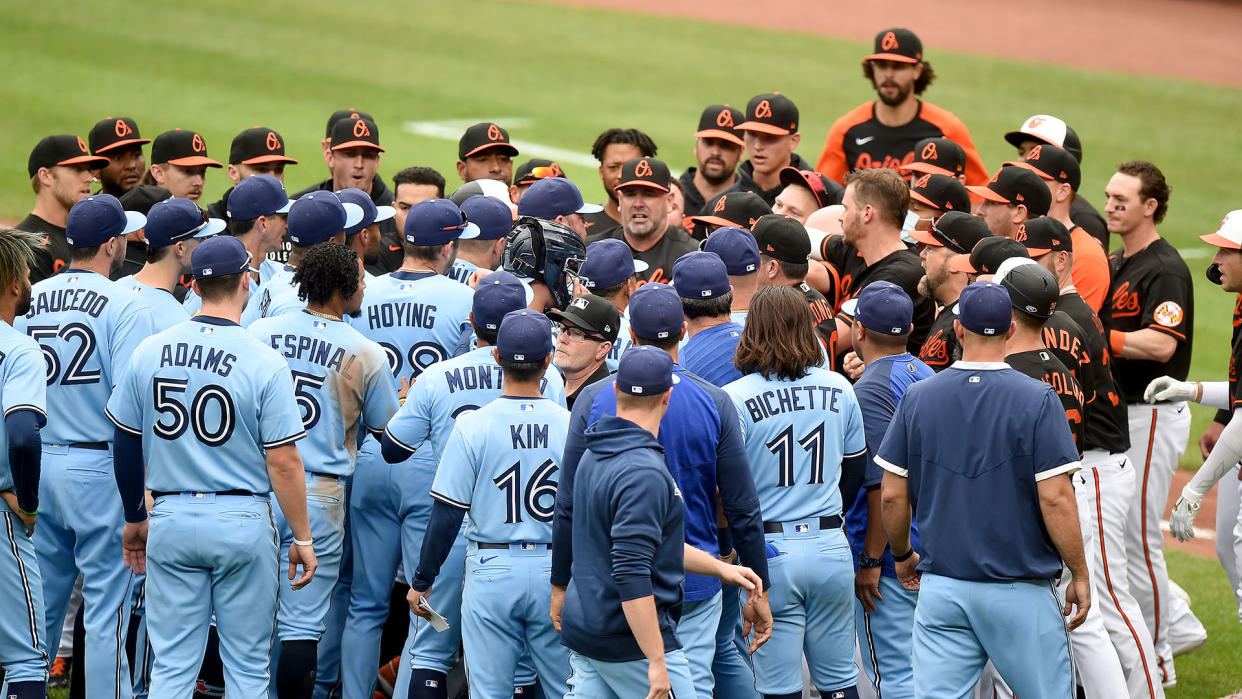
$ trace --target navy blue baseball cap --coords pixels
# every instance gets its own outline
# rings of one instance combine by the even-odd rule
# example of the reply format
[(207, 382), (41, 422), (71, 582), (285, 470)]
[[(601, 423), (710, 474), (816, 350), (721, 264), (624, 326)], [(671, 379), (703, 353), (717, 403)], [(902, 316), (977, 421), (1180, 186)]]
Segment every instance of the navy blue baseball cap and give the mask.
[(888, 281), (876, 281), (866, 285), (857, 298), (854, 315), (856, 321), (868, 329), (884, 334), (897, 336), (909, 334), (912, 330), (913, 302), (902, 288)]
[(717, 298), (731, 291), (727, 269), (723, 261), (715, 253), (703, 251), (694, 251), (686, 254), (677, 259), (673, 266), (673, 284), (679, 296), (686, 299), (696, 299)]
[(147, 247), (155, 249), (162, 248), (187, 239), (210, 237), (223, 231), (227, 227), (223, 219), (211, 218), (191, 200), (183, 198), (171, 198), (154, 204), (147, 215), (144, 231)]
[(335, 193), (343, 203), (351, 203), (357, 205), (363, 212), (362, 219), (352, 226), (345, 228), (346, 235), (356, 234), (372, 224), (393, 218), (396, 210), (391, 206), (377, 206), (368, 194), (357, 188), (344, 188)]
[(499, 329), (502, 320), (507, 313), (527, 307), (533, 296), (531, 289), (514, 275), (504, 270), (490, 273), (479, 281), (473, 296), (472, 313), (474, 325), (487, 330), (495, 331)]
[(414, 245), (424, 246), (441, 245), (455, 240), (476, 238), (480, 231), (478, 226), (470, 223), (467, 217), (458, 206), (448, 199), (431, 199), (420, 202), (410, 209), (407, 215), (403, 233), (406, 241)]
[(518, 215), (552, 220), (559, 216), (567, 216), (573, 213), (597, 213), (603, 210), (601, 205), (585, 203), (578, 187), (571, 181), (562, 177), (554, 177), (540, 180), (531, 185), (523, 195), (518, 204)]
[(631, 296), (628, 308), (631, 327), (638, 337), (649, 340), (660, 340), (681, 335), (684, 321), (684, 313), (679, 295), (674, 288), (667, 284), (650, 282), (639, 287)]
[(669, 390), (678, 381), (673, 372), (673, 360), (669, 353), (652, 346), (633, 346), (626, 350), (620, 359), (615, 380), (618, 390), (628, 394), (642, 396), (659, 395)]
[(146, 218), (142, 213), (125, 211), (117, 198), (108, 194), (97, 194), (83, 198), (73, 205), (68, 214), (66, 226), (66, 239), (71, 246), (77, 248), (86, 248), (98, 246), (115, 237), (128, 234), (143, 228)]
[(755, 237), (747, 229), (731, 226), (716, 229), (700, 246), (703, 251), (715, 253), (723, 260), (730, 276), (743, 276), (757, 272), (760, 262), (760, 255)]
[(608, 238), (591, 243), (586, 250), (586, 260), (579, 269), (579, 279), (584, 287), (594, 290), (607, 289), (622, 283), (634, 275), (649, 268), (648, 263), (633, 258), (633, 253), (628, 244), (621, 240), (613, 238)]
[(204, 241), (195, 248), (191, 255), (191, 264), (193, 276), (196, 280), (238, 274), (250, 269), (251, 255), (239, 239), (232, 236), (215, 236)]
[(959, 319), (963, 326), (975, 334), (987, 336), (1003, 336), (1007, 333), (1012, 321), (1012, 305), (1010, 295), (1006, 288), (990, 281), (972, 283), (964, 288), (959, 297), (958, 306)]
[(466, 216), (468, 222), (477, 226), (479, 232), (475, 239), (482, 240), (495, 240), (507, 237), (513, 226), (514, 220), (511, 209), (504, 203), (497, 199), (487, 196), (475, 196), (468, 199), (460, 205), (460, 209)]
[(294, 203), (288, 197), (282, 182), (271, 174), (256, 174), (241, 180), (228, 195), (226, 212), (230, 219), (243, 221), (276, 214), (287, 214)]
[(326, 191), (315, 191), (304, 195), (294, 202), (289, 211), (288, 218), (288, 236), (296, 245), (307, 247), (326, 241), (362, 220), (363, 210), (354, 203), (344, 203), (335, 193)]
[(497, 341), (497, 351), (501, 359), (516, 362), (528, 362), (543, 361), (553, 350), (551, 322), (545, 315), (537, 311), (523, 308), (506, 313), (500, 323)]

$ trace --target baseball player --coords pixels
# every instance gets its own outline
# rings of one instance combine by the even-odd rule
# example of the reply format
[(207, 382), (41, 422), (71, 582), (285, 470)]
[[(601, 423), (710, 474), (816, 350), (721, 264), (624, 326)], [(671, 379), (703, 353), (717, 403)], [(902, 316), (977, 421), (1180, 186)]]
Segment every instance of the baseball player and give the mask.
[[(1083, 158), (1083, 151), (1081, 141), (1074, 129), (1058, 117), (1040, 114), (1028, 117), (1017, 130), (1007, 132), (1004, 136), (1005, 140), (1017, 150), (1019, 157), (1024, 157), (1035, 145), (1046, 144), (1065, 149), (1080, 165)], [(1076, 196), (1071, 206), (1070, 217), (1075, 225), (1082, 227), (1101, 244), (1105, 251), (1109, 250), (1109, 231), (1104, 218), (1092, 204), (1083, 196)]]
[(58, 637), (75, 579), (82, 572), (87, 646), (85, 661), (88, 697), (130, 696), (129, 669), (119, 629), (128, 623), (131, 574), (116, 557), (122, 516), (120, 500), (111, 489), (99, 487), (110, 477), (113, 434), (102, 409), (139, 343), (153, 332), (151, 310), (136, 294), (106, 277), (124, 259), (125, 235), (144, 226), (142, 215), (124, 212), (118, 200), (110, 195), (91, 195), (74, 206), (67, 221), (66, 236), (75, 253), (65, 273), (34, 285), (30, 310), (14, 324), (39, 344), (45, 355), (49, 423), (44, 432), (40, 499), (44, 524), (34, 536), (43, 580), (46, 621), (50, 636)]
[(107, 158), (90, 154), (84, 141), (80, 137), (64, 134), (47, 137), (39, 141), (31, 151), (28, 161), (28, 172), (36, 196), (34, 208), (28, 216), (16, 225), (17, 230), (35, 233), (42, 236), (35, 260), (31, 267), (31, 282), (36, 283), (61, 271), (68, 265), (71, 257), (71, 247), (65, 239), (66, 220), (71, 207), (90, 194), (90, 187), (94, 179), (92, 170), (108, 165)]
[[(915, 382), (933, 375), (933, 370), (907, 351), (905, 335), (912, 329), (913, 302), (900, 288), (890, 282), (876, 281), (864, 288), (857, 300), (853, 342), (866, 368), (854, 386), (866, 433), (867, 457), (862, 486), (846, 512), (846, 529), (855, 561), (855, 622), (862, 663), (877, 696), (903, 698), (914, 696), (911, 640), (917, 596), (898, 582), (882, 519), (880, 484), (883, 472), (873, 460), (894, 413), (906, 390)], [(911, 521), (911, 543), (917, 547), (917, 522)]]
[[(412, 576), (420, 560), (418, 551), (427, 530), (432, 502), (426, 498), (456, 419), (497, 399), (502, 392), (503, 374), (494, 354), (500, 324), (506, 313), (524, 308), (527, 298), (525, 287), (510, 273), (496, 272), (482, 279), (476, 292), (470, 318), (477, 335), (476, 349), (430, 368), (412, 388), (403, 407), (389, 424), (383, 439), (383, 456), (391, 464), (413, 457), (414, 462), (402, 467), (411, 474), (402, 491), (409, 513), (403, 522), (402, 559), (407, 576)], [(413, 616), (406, 649), (413, 662), (403, 662), (397, 685), (403, 687), (412, 675), (411, 691), (439, 690), (430, 694), (443, 697), (445, 676), (452, 666), (461, 635), (462, 573), (467, 548), (464, 538), (457, 536), (447, 563), (440, 566), (438, 593), (428, 602), (449, 620), (450, 633), (439, 633)], [(555, 371), (542, 377), (540, 384), (544, 396), (563, 407), (565, 402), (563, 381)], [(511, 690), (533, 684), (534, 676), (525, 660), (516, 680), (512, 673), (506, 678)]]
[(914, 230), (926, 231), (930, 229), (932, 221), (948, 211), (956, 211), (969, 214), (971, 210), (969, 193), (958, 179), (946, 175), (927, 173), (913, 176), (910, 185), (910, 199), (909, 212), (903, 225), (903, 233), (912, 236)]
[(757, 277), (759, 289), (769, 286), (788, 286), (802, 294), (811, 312), (811, 322), (818, 340), (824, 348), (830, 361), (834, 354), (836, 324), (826, 298), (807, 283), (806, 278), (809, 269), (810, 241), (805, 227), (797, 220), (789, 216), (770, 214), (759, 218), (751, 229), (761, 256)]
[[(280, 134), (270, 128), (255, 126), (239, 133), (232, 141), (226, 173), (234, 187), (244, 179), (257, 174), (264, 174), (273, 176), (283, 184), (286, 165), (297, 164), (297, 160), (286, 155), (284, 141)], [(220, 200), (209, 205), (207, 209), (209, 216), (229, 221), (229, 197), (234, 189), (230, 188), (222, 196)]]
[(506, 243), (502, 261), (502, 268), (523, 280), (533, 291), (527, 307), (546, 313), (553, 308), (564, 309), (571, 299), (575, 290), (576, 277), (586, 257), (586, 249), (583, 240), (575, 232), (560, 224), (524, 216), (515, 222)]
[(479, 228), (479, 234), (473, 239), (460, 241), (457, 257), (448, 276), (464, 284), (469, 284), (471, 278), (478, 269), (493, 270), (499, 267), (503, 255), (505, 240), (513, 225), (514, 218), (509, 207), (495, 198), (484, 196), (473, 196), (459, 206), (468, 220)]
[[(913, 655), (915, 696), (968, 697), (988, 658), (1019, 697), (1073, 697), (1073, 670), (1061, 605), (1053, 580), (1066, 562), (1072, 573), (1064, 614), (1077, 604), (1069, 629), (1081, 624), (1090, 606), (1090, 587), (1069, 473), (1078, 468), (1078, 456), (1061, 404), (1050, 387), (1004, 365), (1005, 340), (1012, 333), (1011, 302), (1007, 290), (990, 282), (976, 282), (962, 291), (956, 327), (964, 358), (949, 369), (914, 384), (903, 394), (875, 461), (885, 472), (881, 488), (883, 517), (899, 580), (905, 588), (920, 591), (914, 620)], [(920, 554), (914, 550), (909, 537), (912, 507), (918, 509)], [(959, 438), (964, 425), (973, 432), (970, 441)], [(1009, 524), (1001, 530), (994, 526), (1001, 518)]]
[(994, 235), (1016, 238), (1018, 226), (1026, 220), (1046, 215), (1051, 204), (1051, 194), (1040, 177), (1026, 168), (1008, 166), (1000, 168), (986, 185), (968, 185), (967, 190), (983, 199), (975, 214), (984, 220)]
[(850, 551), (842, 526), (842, 502), (853, 502), (863, 475), (866, 446), (861, 413), (852, 389), (842, 376), (822, 369), (823, 353), (805, 319), (805, 301), (795, 290), (772, 286), (757, 293), (734, 360), (744, 377), (724, 387), (736, 407), (763, 516), (769, 569), (773, 578), (770, 599), (774, 623), (772, 640), (753, 655), (757, 689), (767, 697), (800, 697), (803, 690), (799, 659), (805, 653), (815, 687), (826, 697), (856, 697), (857, 668), (853, 662), (854, 624)]
[(742, 326), (731, 320), (730, 311), (733, 299), (727, 268), (719, 256), (711, 252), (693, 252), (681, 257), (673, 266), (673, 284), (679, 295), (686, 320), (687, 340), (678, 353), (685, 369), (720, 387), (742, 377), (734, 365), (734, 353), (741, 338)]
[(1165, 374), (1179, 381), (1185, 380), (1190, 364), (1194, 307), (1193, 288), (1187, 266), (1173, 246), (1160, 236), (1156, 228), (1168, 210), (1169, 186), (1159, 168), (1145, 161), (1122, 163), (1105, 188), (1109, 232), (1119, 235), (1124, 245), (1110, 254), (1111, 283), (1109, 297), (1100, 314), (1113, 358), (1113, 371), (1128, 407), (1130, 444), (1127, 456), (1136, 469), (1135, 497), (1126, 527), (1130, 590), (1140, 605), (1154, 641), (1162, 680), (1167, 688), (1177, 681), (1168, 635), (1170, 598), (1167, 572), (1162, 551), (1163, 537), (1159, 523), (1165, 509), (1170, 481), (1189, 439), (1190, 415), (1184, 401), (1166, 401), (1144, 406), (1143, 393), (1151, 381)]
[[(147, 248), (147, 262), (137, 273), (118, 279), (117, 283), (137, 294), (151, 309), (152, 322), (156, 331), (161, 331), (190, 317), (186, 306), (176, 300), (173, 290), (182, 276), (190, 270), (192, 252), (203, 239), (223, 232), (227, 225), (219, 218), (207, 218), (202, 210), (190, 199), (172, 198), (155, 204), (150, 211), (143, 230)], [(202, 300), (194, 296), (199, 307)]]
[(965, 175), (969, 182), (979, 184), (987, 179), (986, 172), (964, 123), (953, 113), (921, 99), (922, 94), (936, 77), (931, 65), (924, 59), (922, 42), (915, 33), (906, 28), (896, 27), (880, 31), (875, 37), (874, 52), (863, 59), (863, 73), (873, 85), (879, 99), (866, 102), (837, 119), (829, 130), (816, 170), (833, 180), (843, 183), (848, 173), (867, 168), (897, 168), (914, 160), (916, 144), (927, 137), (944, 137), (957, 143), (965, 150), (967, 157)]
[(950, 267), (950, 262), (956, 256), (968, 256), (978, 242), (992, 236), (985, 223), (967, 212), (953, 210), (946, 212), (933, 221), (928, 232), (914, 230), (911, 235), (921, 246), (920, 254), (926, 274), (919, 283), (919, 294), (940, 303), (940, 309), (918, 354), (919, 359), (935, 371), (946, 369), (961, 357), (953, 325), (957, 318), (957, 305), (960, 294), (968, 283), (967, 274)]
[(942, 175), (956, 179), (965, 186), (965, 174), (967, 159), (965, 150), (954, 141), (943, 137), (927, 137), (914, 144), (913, 159), (909, 163), (898, 166), (897, 170), (904, 174), (916, 173)]
[[(305, 436), (290, 371), (284, 360), (237, 325), (249, 286), (249, 254), (237, 239), (222, 235), (201, 243), (192, 256), (194, 280), (204, 308), (198, 315), (148, 339), (139, 346), (107, 405), (107, 416), (116, 426), (115, 477), (124, 513), (124, 562), (139, 573), (145, 573), (148, 631), (155, 659), (150, 696), (189, 696), (194, 688), (213, 615), (219, 632), (219, 646), (228, 691), (244, 696), (265, 696), (269, 688), (269, 652), (277, 606), (279, 546), (268, 493), (274, 493), (294, 535), (287, 576), (296, 591), (313, 580), (316, 562), (307, 515), (303, 465), (294, 442)], [(148, 517), (143, 488), (155, 501)]]
[[(524, 309), (507, 312), (500, 324), (493, 354), (503, 376), (502, 397), (458, 418), (447, 441), (431, 488), (432, 510), (408, 597), (413, 614), (428, 619), (431, 614), (419, 604), (430, 600), (432, 588), (460, 530), (463, 518), (469, 513), (464, 582), (461, 598), (461, 636), (466, 653), (471, 692), (474, 696), (498, 699), (514, 697), (514, 676), (520, 656), (528, 646), (542, 687), (549, 696), (564, 696), (569, 657), (547, 615), (550, 602), (548, 576), (557, 475), (569, 424), (568, 410), (543, 396), (542, 379), (552, 360), (551, 324), (541, 313)], [(451, 575), (448, 584), (462, 584)]]
[(629, 334), (628, 304), (633, 293), (638, 287), (637, 275), (649, 269), (648, 263), (634, 257), (631, 249), (621, 240), (606, 238), (592, 243), (587, 247), (585, 260), (578, 271), (578, 282), (589, 292), (607, 300), (615, 307), (620, 315), (617, 340), (613, 342), (606, 359), (608, 371), (615, 371), (621, 356), (632, 344)]
[(657, 153), (657, 146), (647, 134), (637, 129), (610, 128), (601, 133), (593, 143), (591, 153), (600, 164), (598, 170), (607, 198), (602, 204), (603, 211), (585, 216), (589, 236), (595, 236), (606, 230), (621, 226), (621, 216), (618, 197), (615, 189), (620, 179), (623, 164), (631, 160), (646, 157), (654, 157)]
[(546, 159), (532, 158), (514, 168), (513, 183), (509, 188), (510, 200), (514, 203), (520, 203), (521, 199), (530, 186), (541, 179), (552, 177), (566, 177), (563, 169), (554, 161)]
[[(567, 494), (557, 485), (556, 526), (578, 519), (571, 533), (554, 534), (553, 569), (571, 569), (560, 584), (554, 581), (550, 614), (554, 625), (571, 651), (570, 698), (647, 696), (652, 699), (697, 695), (677, 628), (682, 611), (682, 570), (719, 577), (726, 584), (743, 586), (752, 593), (749, 603), (762, 594), (762, 581), (751, 570), (729, 565), (683, 541), (685, 510), (679, 487), (670, 473), (657, 442), (676, 377), (672, 356), (658, 347), (636, 347), (623, 358), (612, 390), (616, 395), (616, 416), (604, 415), (586, 431), (581, 480), (577, 494)], [(769, 626), (757, 630), (752, 650), (768, 640)], [(572, 474), (563, 473), (561, 485)]]
[(6, 468), (0, 469), (0, 510), (6, 554), (0, 566), (0, 584), (3, 588), (0, 617), (0, 666), (4, 670), (5, 694), (16, 699), (41, 699), (46, 696), (49, 661), (45, 638), (46, 628), (42, 579), (33, 536), (39, 507), (41, 444), (40, 430), (46, 423), (46, 386), (42, 380), (44, 364), (38, 343), (13, 328), (14, 319), (27, 313), (33, 295), (28, 274), (40, 239), (32, 233), (0, 227), (0, 317), (5, 323), (0, 329), (0, 411), (3, 415), (4, 429), (0, 431), (0, 448), (6, 456)]
[(152, 140), (142, 138), (135, 120), (125, 117), (108, 117), (96, 123), (88, 134), (88, 142), (91, 155), (106, 157), (109, 163), (95, 172), (101, 186), (100, 192), (119, 197), (139, 185), (146, 168), (146, 160), (141, 147)]
[(247, 327), (256, 320), (301, 310), (305, 306), (292, 279), (301, 260), (310, 247), (326, 241), (344, 243), (345, 230), (362, 222), (363, 210), (355, 204), (343, 202), (334, 192), (311, 192), (295, 200), (289, 209), (287, 236), (293, 244), (284, 266), (251, 294), (242, 316), (242, 324)]
[[(345, 228), (345, 245), (356, 253), (366, 266), (373, 267), (379, 262), (379, 257), (382, 246), (380, 227), (395, 216), (395, 209), (391, 206), (376, 206), (367, 194), (356, 188), (345, 188), (335, 193), (343, 203), (351, 203), (359, 207), (362, 212), (362, 218), (353, 225)], [(365, 272), (365, 279), (370, 280), (375, 277), (369, 272)]]
[(623, 163), (620, 179), (615, 188), (620, 202), (621, 226), (610, 231), (592, 232), (588, 242), (611, 238), (622, 240), (629, 246), (635, 259), (645, 262), (648, 268), (639, 274), (639, 281), (654, 281), (666, 283), (671, 279), (671, 266), (680, 256), (697, 248), (696, 244), (682, 228), (668, 225), (668, 213), (670, 198), (669, 182), (671, 178), (668, 168), (662, 161), (652, 158), (640, 158)]
[[(405, 218), (410, 208), (424, 200), (445, 197), (445, 179), (438, 171), (428, 167), (414, 166), (399, 171), (393, 177), (393, 206), (396, 212), (394, 220), (397, 231), (403, 231)], [(402, 246), (389, 243), (386, 247), (385, 256), (402, 252)], [(398, 254), (393, 269), (400, 266), (400, 254)]]
[[(668, 466), (686, 501), (686, 543), (704, 551), (719, 551), (717, 516), (722, 512), (740, 557), (755, 569), (767, 585), (766, 559), (761, 550), (762, 536), (758, 502), (746, 464), (745, 449), (728, 395), (706, 381), (676, 366), (680, 387), (673, 395), (671, 411), (657, 436), (665, 447)], [(723, 600), (718, 582), (698, 575), (687, 577), (684, 609), (677, 628), (693, 673), (697, 697), (711, 697), (715, 678), (710, 674)], [(684, 331), (684, 315), (677, 292), (666, 284), (649, 283), (636, 290), (630, 302), (630, 332), (635, 345), (653, 345), (670, 353), (676, 362), (679, 341)], [(558, 513), (561, 501), (573, 502), (573, 477), (585, 448), (583, 431), (603, 416), (614, 414), (616, 408), (613, 378), (589, 386), (580, 393), (574, 407), (558, 491)], [(564, 587), (570, 576), (570, 557), (554, 558), (552, 585)], [(559, 515), (553, 532), (559, 545), (569, 546), (570, 523)], [(751, 618), (766, 616), (767, 607), (766, 598), (754, 600)]]
[(510, 142), (507, 130), (494, 123), (482, 122), (468, 127), (459, 140), (458, 159), (456, 166), (457, 172), (463, 183), (481, 179), (491, 179), (501, 182), (507, 187), (511, 185), (513, 170), (513, 158), (519, 154), (518, 149)]
[(761, 257), (754, 236), (749, 229), (732, 226), (717, 228), (701, 245), (704, 251), (717, 254), (725, 264), (729, 276), (732, 298), (730, 315), (731, 321), (740, 326), (744, 325), (751, 299), (758, 290), (758, 273)]
[[(351, 327), (344, 318), (359, 313), (366, 285), (363, 267), (356, 253), (335, 243), (322, 243), (307, 250), (294, 276), (300, 298), (307, 302), (306, 310), (258, 320), (248, 328), (251, 334), (280, 353), (289, 366), (306, 436), (298, 448), (306, 458), (307, 511), (319, 566), (315, 579), (305, 588), (280, 595), (276, 634), (281, 644), (276, 686), (280, 697), (311, 697), (316, 677), (317, 643), (325, 628), (325, 620), (344, 550), (346, 497), (345, 479), (352, 475), (361, 427), (378, 436), (397, 409), (397, 389), (383, 350)], [(294, 535), (280, 507), (273, 512), (281, 541), (281, 563), (287, 565)]]
[[(1230, 417), (1210, 453), (1175, 503), (1170, 519), (1170, 530), (1180, 541), (1187, 541), (1195, 535), (1193, 523), (1203, 499), (1214, 483), (1224, 478), (1237, 475), (1238, 462), (1242, 457), (1242, 442), (1238, 435), (1240, 422), (1235, 424), (1236, 409), (1242, 404), (1242, 389), (1238, 388), (1237, 369), (1242, 343), (1235, 342), (1230, 359), (1227, 382), (1184, 382), (1165, 375), (1150, 382), (1144, 393), (1145, 402), (1188, 400), (1230, 411)], [(1217, 248), (1207, 275), (1225, 291), (1235, 293), (1242, 289), (1242, 209), (1228, 212), (1216, 233), (1200, 236), (1204, 241)], [(1239, 609), (1239, 620), (1242, 621), (1242, 569), (1238, 569), (1239, 557), (1221, 556), (1221, 562), (1233, 588)], [(1217, 536), (1224, 539), (1229, 553), (1233, 553), (1238, 546), (1237, 532), (1231, 520), (1217, 525)], [(1225, 493), (1222, 480), (1222, 508)]]
[(144, 177), (143, 184), (157, 185), (166, 189), (175, 197), (187, 198), (197, 203), (203, 192), (207, 167), (224, 168), (222, 164), (208, 156), (205, 141), (199, 133), (178, 128), (158, 135), (151, 144), (151, 164)]
[(779, 175), (782, 188), (773, 201), (773, 213), (790, 216), (804, 224), (811, 213), (828, 206), (841, 203), (843, 189), (841, 185), (812, 170), (800, 170), (794, 167), (788, 166), (781, 169)]
[(600, 205), (585, 203), (577, 186), (571, 181), (563, 177), (554, 177), (539, 181), (531, 185), (518, 204), (517, 213), (519, 217), (528, 216), (557, 222), (572, 229), (585, 239), (587, 238), (586, 215), (600, 213), (604, 209)]
[[(414, 381), (433, 365), (448, 358), (470, 316), (473, 290), (445, 276), (456, 254), (459, 239), (476, 236), (477, 228), (467, 223), (459, 208), (445, 198), (423, 201), (410, 209), (405, 222), (405, 261), (400, 270), (371, 280), (359, 317), (350, 320), (354, 327), (385, 350), (391, 372), (403, 385)], [(406, 560), (405, 576), (411, 576), (430, 505), (426, 496), (435, 466), (387, 468), (377, 440), (368, 440), (360, 448), (350, 498), (350, 520), (354, 563), (349, 615), (342, 638), (341, 673), (343, 696), (369, 696), (375, 681), (381, 628), (388, 615), (390, 593), (399, 561)], [(453, 640), (442, 672), (450, 668), (458, 643)]]
[(749, 230), (761, 216), (772, 213), (771, 206), (755, 193), (729, 190), (708, 201), (700, 214), (689, 216), (688, 221), (693, 224), (692, 237), (697, 240), (702, 241), (718, 228), (732, 226)]
[(743, 121), (735, 128), (742, 133), (748, 159), (737, 168), (738, 180), (733, 190), (757, 194), (768, 206), (773, 206), (776, 197), (784, 188), (785, 184), (781, 179), (781, 171), (788, 166), (800, 170), (812, 170), (811, 165), (795, 152), (801, 138), (798, 128), (800, 122), (798, 109), (792, 100), (778, 92), (755, 95), (748, 103)]
[(708, 106), (701, 114), (695, 136), (694, 154), (697, 166), (686, 169), (679, 179), (684, 196), (684, 214), (696, 215), (702, 212), (707, 201), (728, 190), (737, 182), (737, 169), (745, 144), (743, 136), (736, 127), (745, 120), (745, 115), (735, 108), (725, 104)]

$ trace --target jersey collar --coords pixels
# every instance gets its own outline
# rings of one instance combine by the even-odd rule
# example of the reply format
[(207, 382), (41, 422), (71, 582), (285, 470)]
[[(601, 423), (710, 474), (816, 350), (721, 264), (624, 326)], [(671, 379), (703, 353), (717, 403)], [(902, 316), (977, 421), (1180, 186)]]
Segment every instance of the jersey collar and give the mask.
[(193, 317), (191, 320), (212, 325), (221, 326), (238, 326), (240, 324), (231, 320), (219, 317), (203, 315), (200, 314)]
[(1003, 362), (974, 362), (959, 360), (952, 364), (952, 368), (967, 370), (997, 370), (1010, 368), (1009, 365)]
[(412, 281), (437, 276), (437, 274), (433, 272), (421, 272), (399, 271), (395, 271), (389, 274), (392, 278), (405, 281)]

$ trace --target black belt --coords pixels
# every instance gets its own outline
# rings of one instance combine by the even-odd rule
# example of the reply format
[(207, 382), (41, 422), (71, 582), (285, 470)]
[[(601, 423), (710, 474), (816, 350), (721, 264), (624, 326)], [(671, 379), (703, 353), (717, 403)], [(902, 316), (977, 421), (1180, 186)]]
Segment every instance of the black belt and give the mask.
[(306, 473), (309, 475), (324, 479), (333, 480), (340, 480), (341, 476), (340, 475), (321, 472), (307, 470)]
[[(514, 546), (520, 546), (530, 545), (529, 542), (509, 544), (507, 543), (496, 543), (484, 542), (476, 544), (477, 549), (484, 550), (507, 550)], [(545, 549), (550, 549), (550, 544), (544, 543), (535, 543), (534, 546)]]
[[(819, 523), (819, 527), (821, 531), (841, 528), (843, 521), (839, 515), (823, 516), (818, 518)], [(784, 527), (782, 522), (764, 522), (763, 527), (765, 533), (784, 533)]]
[(73, 448), (93, 450), (107, 450), (110, 445), (106, 442), (79, 442), (77, 443), (72, 443), (67, 445), (68, 447)]
[[(260, 495), (251, 491), (242, 489), (232, 489), (221, 491), (152, 491), (152, 496), (157, 498), (186, 493), (201, 494), (205, 495), (210, 494), (218, 496), (253, 496)], [(263, 496), (267, 496), (264, 492)]]

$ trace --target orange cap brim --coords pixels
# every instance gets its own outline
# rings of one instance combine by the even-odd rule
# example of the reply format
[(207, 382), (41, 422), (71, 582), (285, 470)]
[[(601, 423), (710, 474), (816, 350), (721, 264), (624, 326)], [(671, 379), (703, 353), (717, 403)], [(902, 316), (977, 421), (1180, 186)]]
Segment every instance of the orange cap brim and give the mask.
[(969, 185), (965, 188), (970, 192), (973, 193), (986, 200), (998, 203), (1008, 204), (1012, 202), (1004, 198), (986, 186)]
[(754, 131), (776, 135), (788, 135), (792, 133), (791, 130), (760, 122), (748, 121), (737, 126), (737, 130), (750, 131)]
[(740, 146), (745, 146), (744, 141), (736, 135), (722, 130), (708, 129), (695, 132), (694, 136), (697, 138), (715, 138), (728, 141)]
[(1042, 256), (1052, 251), (1051, 249), (1027, 248), (1027, 251), (1031, 258), (1034, 259)]
[(108, 158), (100, 156), (88, 155), (77, 156), (60, 161), (55, 164), (59, 166), (75, 165), (79, 164), (96, 165), (100, 167), (105, 167), (111, 162)]
[(921, 231), (917, 229), (909, 233), (910, 237), (919, 242), (928, 245), (939, 247), (944, 247), (944, 244), (933, 236), (929, 231)]
[(924, 162), (913, 162), (909, 164), (900, 166), (898, 171), (919, 172), (929, 174), (935, 174), (949, 176), (956, 176), (952, 172), (944, 168)]
[(1054, 181), (1056, 178), (1033, 166), (1026, 161), (1009, 161), (1003, 163), (1003, 166), (1013, 166), (1028, 170), (1035, 173), (1042, 179), (1048, 181)]
[(923, 204), (939, 210), (942, 208), (940, 205), (936, 204), (918, 192), (911, 191), (909, 196), (913, 199)]
[(715, 216), (691, 216), (689, 220), (699, 223), (724, 227), (744, 227), (734, 222)]
[(282, 155), (266, 155), (244, 160), (239, 164), (245, 164), (249, 165), (273, 162), (282, 162), (290, 164), (297, 164), (298, 160)]
[(224, 167), (223, 164), (204, 156), (190, 156), (182, 158), (171, 159), (166, 162), (170, 164), (185, 167), (208, 166), (209, 167)]
[(129, 139), (118, 141), (103, 147), (95, 151), (96, 155), (127, 146), (135, 144), (143, 144), (150, 143), (152, 139), (146, 139), (141, 138), (137, 139)]
[(887, 53), (877, 53), (869, 55), (864, 58), (865, 61), (878, 60), (884, 60), (907, 63), (916, 64), (920, 62), (919, 60), (902, 55)]
[(372, 142), (359, 140), (357, 141), (348, 141), (331, 147), (330, 150), (334, 151), (356, 147), (364, 147), (371, 148), (380, 152), (386, 152), (385, 149)]
[(1236, 250), (1242, 249), (1242, 243), (1233, 241), (1228, 238), (1217, 233), (1210, 234), (1200, 236), (1201, 240), (1211, 245), (1222, 248)]
[(463, 159), (471, 157), (485, 150), (495, 148), (502, 148), (508, 150), (511, 157), (520, 154), (517, 148), (508, 143), (489, 143), (478, 147), (466, 153)]
[(969, 255), (956, 255), (950, 258), (949, 263), (950, 268), (961, 273), (966, 273), (975, 274), (980, 273), (970, 263)]
[(630, 187), (645, 187), (658, 190), (666, 193), (670, 191), (668, 187), (663, 187), (653, 182), (642, 180), (636, 180), (616, 185), (615, 189), (620, 189)]

